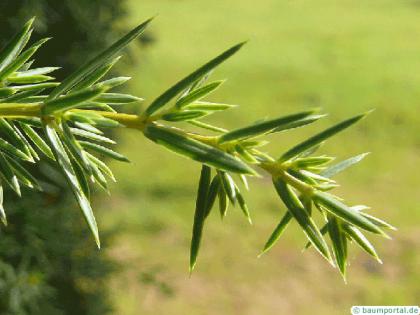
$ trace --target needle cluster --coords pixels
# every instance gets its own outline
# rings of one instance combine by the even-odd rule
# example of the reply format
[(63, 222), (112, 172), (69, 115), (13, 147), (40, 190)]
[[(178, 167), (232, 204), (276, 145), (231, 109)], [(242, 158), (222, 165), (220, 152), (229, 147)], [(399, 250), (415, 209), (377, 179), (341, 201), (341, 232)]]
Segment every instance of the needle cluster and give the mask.
[[(362, 154), (334, 164), (332, 156), (316, 154), (319, 147), (331, 137), (360, 121), (366, 114), (356, 115), (314, 135), (278, 156), (262, 151), (268, 141), (263, 139), (266, 135), (304, 127), (324, 117), (317, 109), (300, 112), (252, 124), (242, 128), (228, 130), (202, 121), (209, 115), (237, 107), (229, 104), (209, 102), (205, 99), (222, 85), (224, 81), (209, 81), (210, 72), (237, 52), (244, 43), (233, 46), (186, 76), (151, 102), (141, 114), (135, 115), (120, 112), (121, 105), (142, 102), (141, 98), (131, 95), (113, 92), (112, 89), (125, 83), (130, 77), (105, 77), (119, 59), (120, 51), (143, 32), (151, 20), (142, 23), (97, 56), (87, 62), (61, 82), (55, 81), (52, 75), (56, 67), (32, 68), (33, 56), (49, 38), (28, 45), (32, 31), (33, 18), (10, 41), (0, 53), (0, 218), (7, 225), (6, 213), (2, 205), (4, 185), (20, 196), (21, 186), (42, 191), (42, 186), (26, 167), (27, 163), (36, 163), (42, 159), (49, 159), (60, 169), (73, 193), (99, 248), (99, 233), (90, 201), (91, 185), (97, 185), (107, 191), (109, 180), (115, 180), (113, 173), (101, 156), (128, 163), (127, 157), (110, 148), (116, 142), (104, 135), (103, 129), (123, 127), (136, 129), (153, 142), (202, 165), (197, 194), (190, 253), (190, 271), (195, 267), (206, 219), (217, 201), (221, 218), (225, 217), (229, 207), (237, 205), (251, 224), (251, 216), (240, 187), (248, 188), (248, 178), (264, 173), (271, 177), (275, 189), (285, 207), (284, 214), (263, 248), (262, 254), (271, 249), (291, 222), (296, 222), (309, 240), (305, 248), (313, 247), (345, 277), (346, 273), (348, 244), (355, 243), (380, 263), (378, 255), (366, 235), (374, 234), (387, 237), (385, 230), (395, 228), (381, 219), (369, 215), (365, 205), (348, 205), (331, 191), (339, 185), (333, 178), (336, 174), (361, 161), (367, 154)], [(177, 122), (183, 122), (207, 132), (203, 134), (181, 128)], [(319, 215), (324, 225), (319, 228), (313, 219)]]

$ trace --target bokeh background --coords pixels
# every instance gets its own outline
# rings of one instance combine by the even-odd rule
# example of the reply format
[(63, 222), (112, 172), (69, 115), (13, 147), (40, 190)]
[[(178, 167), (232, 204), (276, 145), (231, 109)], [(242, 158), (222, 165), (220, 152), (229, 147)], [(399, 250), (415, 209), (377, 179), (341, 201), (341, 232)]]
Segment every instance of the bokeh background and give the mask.
[[(126, 0), (120, 9), (126, 12), (115, 25), (116, 33), (158, 13), (148, 32), (146, 43), (131, 46), (118, 71), (133, 77), (128, 90), (150, 101), (166, 88), (223, 50), (240, 41), (250, 40), (243, 50), (216, 71), (212, 77), (229, 80), (211, 98), (215, 101), (240, 104), (240, 108), (213, 118), (220, 125), (231, 128), (251, 123), (259, 118), (274, 117), (312, 107), (322, 107), (331, 115), (313, 126), (271, 137), (270, 153), (279, 155), (291, 145), (337, 121), (367, 110), (376, 109), (367, 119), (330, 141), (321, 151), (343, 158), (365, 152), (372, 152), (361, 164), (340, 175), (340, 194), (352, 203), (365, 203), (373, 207), (373, 212), (399, 227), (392, 241), (373, 239), (385, 264), (379, 265), (355, 247), (351, 248), (348, 284), (344, 284), (338, 272), (325, 263), (313, 250), (301, 253), (305, 240), (300, 228), (292, 225), (269, 254), (258, 259), (257, 254), (284, 211), (268, 179), (256, 179), (251, 182), (252, 190), (246, 194), (255, 225), (249, 226), (239, 211), (232, 211), (222, 223), (216, 214), (211, 215), (207, 224), (197, 268), (190, 278), (188, 271), (188, 254), (199, 166), (162, 149), (132, 131), (117, 132), (121, 149), (133, 162), (129, 165), (111, 163), (119, 182), (111, 187), (111, 196), (96, 194), (94, 204), (101, 229), (114, 235), (103, 251), (97, 252), (89, 238), (82, 241), (86, 255), (99, 255), (119, 266), (102, 283), (100, 274), (88, 284), (108, 288), (108, 294), (103, 298), (114, 314), (134, 315), (141, 314), (239, 314), (243, 315), (266, 314), (350, 314), (351, 305), (418, 305), (420, 300), (420, 224), (419, 197), (420, 105), (420, 2), (415, 0), (383, 1), (261, 1)], [(83, 266), (88, 270), (100, 270), (103, 261)], [(79, 39), (70, 45), (81, 45), (87, 39)]]

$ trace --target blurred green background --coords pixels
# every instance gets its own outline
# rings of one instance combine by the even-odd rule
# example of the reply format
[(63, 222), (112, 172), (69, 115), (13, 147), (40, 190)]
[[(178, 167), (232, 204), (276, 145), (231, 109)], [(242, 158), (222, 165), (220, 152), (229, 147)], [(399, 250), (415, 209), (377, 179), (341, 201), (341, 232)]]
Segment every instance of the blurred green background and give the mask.
[[(130, 46), (129, 58), (124, 58), (118, 71), (133, 77), (129, 91), (146, 98), (146, 104), (168, 87), (203, 63), (237, 42), (250, 40), (243, 49), (214, 73), (213, 79), (229, 79), (210, 100), (242, 105), (237, 109), (214, 117), (211, 121), (230, 129), (267, 117), (274, 117), (312, 107), (322, 107), (331, 115), (313, 126), (273, 136), (270, 153), (279, 155), (293, 144), (331, 124), (355, 114), (377, 108), (366, 120), (330, 141), (321, 151), (343, 158), (363, 152), (373, 152), (364, 162), (337, 177), (342, 185), (337, 191), (352, 204), (365, 203), (373, 207), (373, 213), (391, 222), (399, 228), (392, 241), (373, 239), (385, 265), (379, 265), (355, 247), (351, 246), (348, 285), (344, 284), (339, 274), (312, 250), (301, 253), (305, 240), (299, 227), (291, 225), (271, 252), (258, 259), (257, 255), (284, 211), (268, 178), (251, 180), (251, 190), (246, 195), (255, 225), (250, 227), (239, 211), (232, 211), (222, 223), (216, 213), (209, 216), (198, 264), (192, 276), (188, 275), (188, 255), (199, 166), (158, 147), (134, 131), (124, 130), (118, 133), (120, 148), (133, 162), (129, 165), (112, 163), (118, 182), (111, 187), (112, 196), (97, 195), (94, 202), (100, 227), (103, 231), (117, 231), (103, 252), (96, 252), (92, 241), (83, 249), (110, 260), (122, 267), (107, 277), (106, 286), (109, 290), (107, 301), (118, 315), (159, 314), (171, 315), (186, 314), (202, 315), (213, 314), (269, 315), (280, 314), (350, 314), (351, 305), (418, 305), (420, 294), (420, 227), (419, 196), (420, 106), (420, 2), (415, 0), (399, 1), (259, 1), (127, 0), (126, 15), (114, 28), (130, 27), (158, 13), (146, 36), (156, 39), (151, 46)], [(89, 282), (92, 287), (105, 285), (95, 280)], [(87, 267), (102, 265), (100, 261)]]
[[(339, 176), (340, 194), (352, 203), (365, 203), (373, 207), (373, 212), (395, 224), (399, 229), (392, 241), (374, 239), (385, 265), (377, 264), (353, 245), (351, 251), (348, 285), (344, 284), (338, 273), (312, 251), (301, 253), (305, 238), (297, 226), (291, 226), (277, 245), (268, 255), (257, 260), (257, 254), (284, 211), (268, 179), (255, 179), (247, 196), (255, 224), (250, 227), (238, 211), (233, 211), (222, 223), (215, 212), (208, 222), (197, 267), (192, 276), (188, 274), (188, 254), (196, 185), (199, 174), (199, 166), (165, 151), (132, 132), (121, 131), (120, 149), (132, 159), (132, 165), (114, 165), (118, 182), (112, 189), (112, 196), (97, 200), (96, 207), (105, 210), (99, 221), (103, 227), (119, 226), (119, 235), (113, 246), (112, 255), (128, 267), (111, 281), (112, 295), (118, 314), (130, 315), (139, 314), (349, 314), (351, 305), (417, 305), (420, 297), (420, 229), (419, 194), (420, 106), (420, 1), (282, 1), (270, 0), (252, 1), (132, 0), (128, 24), (132, 25), (158, 13), (149, 30), (158, 39), (148, 50), (138, 49), (139, 66), (123, 69), (127, 75), (132, 75), (131, 90), (150, 101), (166, 88), (198, 66), (233, 44), (245, 40), (250, 41), (241, 51), (214, 73), (213, 78), (228, 78), (227, 82), (211, 99), (241, 105), (239, 109), (217, 116), (213, 120), (230, 129), (268, 116), (273, 117), (311, 107), (321, 106), (330, 114), (328, 118), (310, 127), (272, 137), (271, 153), (278, 154), (314, 131), (355, 114), (377, 108), (366, 120), (330, 141), (321, 151), (335, 154), (341, 159), (366, 151), (373, 152), (364, 162)], [(149, 270), (153, 275), (145, 280), (165, 283), (173, 293), (168, 295), (153, 287), (142, 287), (143, 272)]]

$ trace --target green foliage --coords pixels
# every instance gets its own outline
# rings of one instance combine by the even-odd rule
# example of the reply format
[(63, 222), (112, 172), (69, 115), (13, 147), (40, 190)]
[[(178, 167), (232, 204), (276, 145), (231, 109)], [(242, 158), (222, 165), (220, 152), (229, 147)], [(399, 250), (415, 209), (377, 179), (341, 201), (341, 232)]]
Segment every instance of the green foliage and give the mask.
[(166, 127), (154, 125), (151, 125), (145, 128), (145, 136), (159, 144), (161, 144), (173, 151), (199, 162), (202, 162), (219, 169), (242, 174), (254, 174), (254, 171), (248, 166), (241, 161), (235, 158), (231, 155), (215, 147), (172, 130)]
[[(0, 260), (6, 264), (7, 275), (3, 272), (0, 278), (5, 280), (0, 290), (1, 297), (0, 314), (107, 314), (110, 310), (109, 299), (106, 295), (107, 290), (101, 279), (106, 279), (113, 268), (109, 268), (111, 258), (103, 252), (101, 256), (86, 242), (87, 234), (83, 225), (83, 219), (69, 207), (65, 209), (61, 203), (72, 198), (70, 189), (60, 189), (60, 200), (50, 194), (58, 188), (51, 185), (49, 172), (46, 178), (41, 170), (50, 169), (48, 159), (44, 155), (53, 156), (38, 126), (40, 122), (29, 119), (25, 119), (31, 123), (16, 123), (16, 130), (21, 131), (36, 150), (32, 152), (42, 157), (41, 161), (23, 165), (6, 156), (6, 160), (13, 167), (24, 198), (17, 199), (6, 186), (4, 192), (8, 212), (9, 224), (2, 234)], [(21, 22), (36, 14), (35, 27), (31, 37), (38, 39), (43, 38), (47, 34), (54, 36), (54, 40), (48, 42), (48, 49), (34, 57), (19, 71), (13, 73), (7, 79), (10, 84), (14, 84), (16, 88), (0, 87), (0, 94), (9, 93), (11, 103), (25, 98), (25, 102), (37, 102), (45, 96), (37, 96), (42, 88), (56, 87), (57, 83), (52, 83), (50, 73), (55, 71), (52, 76), (62, 78), (74, 70), (75, 65), (80, 66), (79, 61), (92, 51), (106, 47), (122, 29), (121, 18), (125, 13), (124, 6), (126, 1), (95, 0), (91, 1), (77, 0), (55, 2), (43, 0), (0, 1), (0, 20), (1, 27), (0, 50), (7, 44), (7, 40), (14, 32), (22, 27)], [(39, 182), (44, 192), (40, 194), (36, 185), (32, 192), (23, 186), (30, 183), (28, 179), (33, 183)], [(32, 257), (36, 249), (38, 256), (46, 259), (33, 259), (30, 265), (19, 263), (27, 257)], [(37, 285), (29, 286), (25, 279), (32, 279), (34, 273), (39, 280)], [(16, 291), (14, 302), (8, 303), (9, 292)], [(79, 282), (88, 283), (90, 288), (77, 288)], [(30, 305), (44, 305), (38, 313)], [(1, 137), (11, 143), (4, 133), (7, 130), (1, 129)], [(107, 231), (102, 230), (102, 241), (106, 241)], [(64, 67), (41, 67), (46, 64), (60, 65)], [(102, 283), (93, 289), (92, 282)], [(24, 70), (30, 63), (32, 69)], [(119, 84), (117, 79), (109, 84)], [(38, 202), (40, 196), (46, 202)], [(55, 223), (54, 228), (50, 228), (51, 222)], [(11, 252), (15, 256), (10, 260)], [(34, 86), (30, 83), (41, 83)]]
[(315, 223), (311, 217), (311, 213), (300, 201), (298, 197), (291, 187), (284, 181), (280, 179), (274, 179), (274, 185), (276, 189), (278, 194), (287, 208), (290, 213), (296, 220), (303, 230), (308, 239), (324, 258), (331, 262), (331, 256), (327, 244), (318, 228)]
[[(111, 262), (103, 255), (92, 255), (93, 245), (81, 241), (89, 236), (83, 225), (82, 218), (69, 207), (63, 206), (60, 211), (56, 211), (55, 198), (62, 204), (68, 204), (68, 196), (58, 189), (55, 193), (34, 195), (32, 199), (13, 204), (8, 212), (10, 223), (8, 227), (1, 230), (1, 236), (0, 249), (2, 258), (0, 264), (0, 306), (1, 314), (14, 315), (27, 315), (110, 314), (110, 306), (105, 284), (109, 275), (119, 267)], [(101, 240), (107, 244), (112, 234), (104, 233)]]
[(194, 93), (194, 98), (196, 95), (196, 93), (192, 92), (190, 88), (197, 87), (198, 82), (216, 67), (234, 54), (242, 47), (244, 43), (240, 43), (230, 48), (221, 54), (199, 68), (184, 78), (173, 86), (167, 90), (161, 95), (154, 100), (145, 111), (146, 115), (150, 116), (151, 115), (164, 106), (173, 98), (178, 95), (182, 92), (186, 92), (186, 94), (190, 94), (190, 98), (193, 98), (190, 93)]
[(200, 245), (204, 224), (208, 211), (207, 205), (209, 202), (209, 195), (211, 175), (211, 168), (207, 166), (203, 165), (201, 172), (200, 179), (198, 187), (196, 205), (194, 219), (192, 236), (190, 254), (190, 271), (192, 271), (195, 265)]
[[(36, 27), (33, 32), (33, 36), (37, 39), (48, 35), (55, 39), (49, 43), (49, 49), (36, 57), (36, 63), (41, 65), (50, 64), (63, 66), (56, 75), (60, 79), (65, 77), (73, 71), (75, 67), (79, 67), (81, 58), (89, 58), (99, 50), (109, 45), (124, 28), (123, 19), (127, 16), (126, 1), (97, 0), (56, 1), (42, 0), (18, 0), (14, 1), (0, 1), (0, 19), (2, 26), (2, 38), (0, 38), (0, 46), (4, 46), (6, 39), (3, 35), (11, 35), (20, 28), (23, 21), (34, 15), (38, 18), (35, 22)], [(148, 34), (141, 39), (142, 44), (153, 42), (153, 37)]]
[[(133, 30), (117, 41), (110, 47), (106, 49), (96, 57), (82, 65), (78, 70), (74, 72), (70, 75), (56, 88), (49, 94), (49, 99), (54, 99), (66, 92), (67, 92), (78, 83), (83, 80), (89, 78), (88, 75), (95, 74), (95, 79), (97, 76), (95, 71), (102, 69), (104, 66), (108, 67), (113, 65), (115, 62), (108, 64), (107, 62), (118, 53), (123, 48), (134, 39), (140, 35), (145, 29), (151, 20), (149, 20), (134, 28)], [(81, 104), (84, 101), (80, 101)]]
[[(230, 141), (242, 139), (255, 137), (262, 134), (267, 133), (273, 130), (285, 130), (297, 127), (297, 124), (309, 116), (313, 113), (313, 111), (310, 111), (291, 115), (272, 120), (257, 123), (251, 126), (242, 128), (228, 132), (221, 136), (219, 140), (219, 143), (229, 142)], [(289, 128), (291, 125), (294, 127)]]
[[(205, 85), (209, 72), (236, 53), (244, 44), (238, 44), (227, 50), (181, 80), (158, 97), (139, 116), (117, 112), (116, 104), (142, 100), (134, 96), (109, 92), (113, 86), (104, 81), (100, 81), (116, 62), (115, 55), (144, 31), (151, 20), (147, 20), (67, 77), (49, 93), (45, 93), (45, 86), (38, 82), (38, 76), (28, 81), (32, 91), (37, 91), (35, 101), (27, 102), (27, 95), (19, 96), (27, 91), (20, 91), (19, 86), (8, 81), (9, 76), (17, 77), (20, 71), (29, 71), (30, 65), (6, 73), (1, 84), (11, 92), (16, 101), (10, 102), (10, 96), (1, 98), (0, 116), (8, 121), (11, 127), (18, 121), (22, 124), (29, 124), (43, 132), (40, 136), (54, 156), (56, 165), (62, 172), (73, 192), (98, 246), (99, 234), (89, 198), (90, 182), (107, 190), (106, 175), (113, 176), (106, 164), (98, 161), (104, 156), (120, 161), (128, 162), (125, 157), (105, 146), (112, 141), (102, 136), (101, 128), (126, 127), (136, 129), (149, 139), (191, 160), (200, 162), (203, 166), (199, 184), (193, 228), (190, 257), (190, 271), (194, 268), (202, 239), (204, 224), (217, 197), (222, 217), (226, 215), (227, 201), (233, 206), (238, 205), (251, 224), (250, 214), (243, 195), (232, 175), (237, 174), (247, 184), (246, 176), (257, 176), (257, 168), (271, 175), (276, 190), (287, 209), (287, 213), (278, 226), (264, 248), (264, 253), (273, 246), (289, 223), (294, 219), (299, 225), (310, 242), (321, 255), (334, 265), (333, 259), (324, 235), (328, 232), (336, 262), (344, 278), (346, 274), (347, 255), (347, 233), (349, 229), (358, 244), (372, 255), (372, 250), (358, 229), (387, 237), (383, 229), (389, 226), (366, 216), (364, 212), (347, 205), (336, 196), (326, 193), (336, 187), (337, 183), (329, 177), (360, 161), (360, 156), (343, 162), (328, 170), (327, 167), (334, 157), (314, 155), (320, 145), (334, 135), (353, 125), (367, 114), (358, 115), (333, 126), (295, 146), (276, 159), (258, 149), (268, 142), (259, 138), (277, 131), (291, 129), (312, 123), (323, 117), (312, 110), (258, 123), (231, 131), (201, 122), (203, 117), (228, 109), (233, 106), (202, 101), (202, 98), (222, 84), (218, 81)], [(21, 167), (27, 161), (34, 163), (41, 159), (27, 140), (28, 136), (34, 143), (40, 140), (29, 132), (20, 131), (13, 134), (13, 144), (3, 140), (3, 155), (15, 158)], [(165, 125), (164, 121), (177, 122), (189, 122), (200, 128), (217, 130), (218, 135), (203, 135), (179, 127)], [(34, 188), (34, 184), (17, 176), (16, 167), (1, 173), (10, 180), (5, 183), (18, 190), (15, 178), (22, 184)], [(0, 62), (15, 64), (26, 53), (16, 54), (16, 49), (8, 49)], [(319, 229), (316, 223), (314, 205), (327, 225), (324, 229)], [(20, 34), (29, 34), (31, 30), (26, 24)], [(211, 179), (212, 168), (216, 175)], [(37, 123), (28, 123), (29, 118)], [(110, 80), (121, 81), (116, 78)]]

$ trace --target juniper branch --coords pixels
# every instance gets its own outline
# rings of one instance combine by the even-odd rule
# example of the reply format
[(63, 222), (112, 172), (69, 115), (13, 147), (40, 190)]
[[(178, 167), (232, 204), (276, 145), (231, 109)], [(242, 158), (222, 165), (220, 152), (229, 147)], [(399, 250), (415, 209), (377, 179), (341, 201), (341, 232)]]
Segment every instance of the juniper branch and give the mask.
[[(101, 129), (122, 127), (135, 129), (154, 142), (176, 153), (202, 164), (194, 220), (190, 254), (190, 271), (195, 267), (205, 222), (218, 198), (221, 217), (226, 215), (229, 203), (238, 206), (251, 223), (249, 210), (242, 193), (232, 175), (236, 173), (247, 188), (247, 177), (259, 175), (256, 170), (262, 171), (272, 178), (275, 189), (285, 206), (286, 212), (264, 246), (263, 253), (272, 248), (291, 221), (296, 221), (312, 246), (333, 265), (337, 264), (342, 275), (346, 277), (347, 253), (347, 242), (352, 239), (369, 254), (380, 261), (373, 247), (361, 231), (388, 237), (383, 229), (394, 229), (391, 225), (365, 212), (365, 207), (350, 207), (338, 197), (328, 193), (338, 185), (330, 177), (361, 161), (365, 155), (359, 155), (330, 167), (333, 157), (314, 154), (325, 141), (364, 118), (366, 114), (358, 115), (337, 124), (296, 145), (279, 157), (274, 157), (259, 149), (268, 143), (263, 137), (276, 132), (286, 131), (312, 124), (325, 116), (315, 109), (260, 122), (231, 131), (202, 121), (209, 115), (236, 107), (229, 104), (213, 103), (204, 99), (222, 85), (224, 81), (207, 82), (210, 73), (219, 65), (239, 51), (243, 43), (233, 46), (188, 75), (160, 95), (139, 115), (119, 112), (120, 105), (141, 102), (141, 98), (127, 94), (110, 92), (113, 88), (126, 82), (128, 77), (103, 78), (119, 59), (118, 54), (128, 44), (143, 32), (151, 20), (144, 22), (61, 82), (54, 82), (51, 74), (57, 67), (32, 68), (31, 56), (47, 41), (43, 40), (24, 50), (31, 33), (33, 20), (30, 20), (0, 53), (0, 197), (3, 201), (3, 185), (20, 194), (20, 185), (36, 190), (42, 187), (23, 165), (28, 162), (37, 163), (41, 158), (37, 152), (43, 153), (45, 158), (51, 159), (62, 172), (72, 190), (99, 248), (99, 232), (90, 202), (90, 185), (96, 184), (107, 190), (107, 177), (114, 179), (111, 169), (97, 156), (104, 156), (126, 162), (127, 158), (106, 146), (115, 142), (103, 135)], [(326, 224), (320, 230), (313, 219), (316, 214), (315, 207)], [(188, 122), (196, 129), (181, 128), (177, 122)], [(0, 207), (1, 220), (6, 224), (6, 215), (1, 202)], [(331, 241), (334, 258), (325, 239), (327, 233)], [(197, 128), (212, 132), (207, 134), (197, 132)]]

